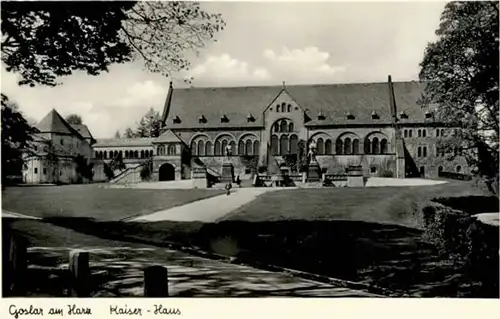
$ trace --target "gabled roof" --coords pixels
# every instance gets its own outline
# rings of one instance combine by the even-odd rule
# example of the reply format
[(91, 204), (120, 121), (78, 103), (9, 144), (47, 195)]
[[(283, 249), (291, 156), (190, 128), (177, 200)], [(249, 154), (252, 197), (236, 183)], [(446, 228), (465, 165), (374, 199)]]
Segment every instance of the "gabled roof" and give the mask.
[(82, 135), (76, 130), (63, 118), (61, 116), (54, 108), (35, 126), (41, 133), (49, 133), (66, 134), (75, 135), (80, 138), (84, 139)]
[(110, 139), (98, 139), (96, 145), (95, 143), (94, 147), (135, 147), (148, 146), (152, 146), (152, 141), (156, 139), (154, 138), (114, 138)]
[[(183, 128), (205, 128), (248, 127), (263, 126), (263, 112), (282, 90), (283, 86), (263, 86), (259, 87), (192, 88), (184, 89), (173, 89), (170, 104), (170, 109), (165, 120), (165, 126), (170, 129)], [(306, 125), (326, 125), (375, 124), (392, 124), (388, 82), (373, 83), (336, 84), (326, 85), (298, 85), (286, 86), (285, 90), (305, 111), (311, 120)], [(408, 115), (408, 119), (399, 122), (424, 122), (426, 112), (417, 103), (423, 91), (423, 84), (418, 82), (393, 82), (397, 110), (398, 114), (403, 111)], [(255, 117), (255, 122), (248, 121), (247, 117), (249, 112)], [(221, 123), (221, 115), (226, 115), (229, 121)], [(380, 119), (372, 119), (371, 113), (376, 112)], [(201, 115), (206, 119), (206, 123), (199, 123)], [(348, 112), (353, 115), (355, 119), (347, 119)], [(317, 120), (320, 113), (324, 116), (324, 120)], [(178, 116), (181, 121), (172, 121)]]
[(96, 141), (90, 132), (90, 131), (86, 125), (82, 124), (70, 124), (70, 126), (78, 132), (82, 137), (86, 139), (90, 139), (93, 143), (94, 142)]
[(166, 130), (165, 132), (161, 134), (158, 138), (153, 141), (153, 143), (178, 143), (183, 141), (174, 133), (170, 130)]

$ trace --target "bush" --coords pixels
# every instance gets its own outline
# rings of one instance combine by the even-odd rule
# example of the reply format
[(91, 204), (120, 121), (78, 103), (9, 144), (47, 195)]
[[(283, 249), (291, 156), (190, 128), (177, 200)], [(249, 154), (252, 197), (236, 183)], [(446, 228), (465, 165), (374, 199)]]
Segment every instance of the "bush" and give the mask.
[(150, 163), (146, 163), (141, 169), (140, 174), (141, 180), (146, 181), (151, 179), (152, 171)]
[(390, 178), (394, 177), (394, 173), (392, 171), (388, 170), (381, 170), (379, 174), (379, 177), (383, 177)]

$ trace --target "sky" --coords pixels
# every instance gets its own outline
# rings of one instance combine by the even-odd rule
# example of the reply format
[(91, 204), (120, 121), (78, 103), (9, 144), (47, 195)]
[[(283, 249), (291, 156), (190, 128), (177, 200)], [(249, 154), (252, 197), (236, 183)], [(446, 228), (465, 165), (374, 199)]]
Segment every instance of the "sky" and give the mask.
[[(217, 42), (209, 44), (190, 60), (192, 66), (188, 74), (194, 78), (191, 85), (195, 87), (243, 86), (270, 85), (301, 84), (371, 82), (384, 82), (391, 74), (394, 81), (417, 80), (420, 62), (427, 44), (435, 39), (435, 33), (445, 2), (432, 1), (398, 2), (201, 2), (202, 9), (215, 13), (221, 13), (226, 23), (225, 29), (216, 36)], [(75, 113), (80, 115), (96, 138), (110, 138), (118, 131), (122, 132), (128, 127), (133, 127), (151, 106), (161, 114), (171, 79), (147, 72), (140, 60), (132, 63), (111, 66), (109, 72), (94, 77), (79, 72), (62, 79), (62, 85), (55, 87), (18, 87), (16, 74), (9, 73), (1, 66), (1, 91), (18, 104), (25, 117), (34, 122), (40, 121), (50, 110), (55, 109), (63, 116)], [(181, 80), (186, 74), (173, 74), (174, 88), (187, 86)]]

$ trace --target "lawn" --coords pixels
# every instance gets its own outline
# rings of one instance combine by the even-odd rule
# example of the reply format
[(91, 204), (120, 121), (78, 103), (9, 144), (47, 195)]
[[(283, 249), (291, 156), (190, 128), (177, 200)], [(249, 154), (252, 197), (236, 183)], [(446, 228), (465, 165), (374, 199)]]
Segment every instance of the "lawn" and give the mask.
[(27, 215), (45, 218), (50, 217), (88, 217), (100, 220), (120, 220), (128, 217), (142, 215), (166, 209), (213, 196), (220, 195), (223, 191), (208, 189), (173, 190), (123, 189), (104, 188), (97, 185), (70, 185), (64, 186), (18, 187), (7, 187), (2, 193), (2, 209)]
[(421, 205), (437, 197), (486, 195), (484, 191), (480, 190), (471, 183), (454, 181), (446, 184), (428, 186), (400, 187), (346, 188), (297, 189), (266, 193), (246, 205), (241, 207), (223, 218), (223, 220), (258, 222), (272, 221), (299, 220), (315, 221), (344, 220), (370, 222), (384, 224), (394, 224), (402, 226), (421, 228)]

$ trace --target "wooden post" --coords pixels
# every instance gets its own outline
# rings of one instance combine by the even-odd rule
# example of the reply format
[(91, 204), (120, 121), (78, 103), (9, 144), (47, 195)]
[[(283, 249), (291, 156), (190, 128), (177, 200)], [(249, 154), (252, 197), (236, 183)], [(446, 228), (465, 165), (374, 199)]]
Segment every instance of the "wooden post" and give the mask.
[(24, 237), (12, 235), (8, 237), (8, 241), (7, 245), (8, 249), (7, 254), (8, 261), (7, 265), (7, 273), (10, 277), (8, 281), (8, 285), (7, 290), (16, 295), (23, 295), (24, 293), (26, 279), (27, 265), (27, 241)]
[(144, 269), (144, 297), (169, 297), (168, 288), (168, 272), (167, 268), (160, 266), (151, 266)]
[(71, 286), (72, 295), (76, 295), (78, 297), (88, 297), (90, 294), (90, 276), (89, 257), (89, 253), (87, 252), (76, 250), (72, 250), (74, 251), (70, 251), (69, 258), (69, 269), (71, 278), (70, 282)]

